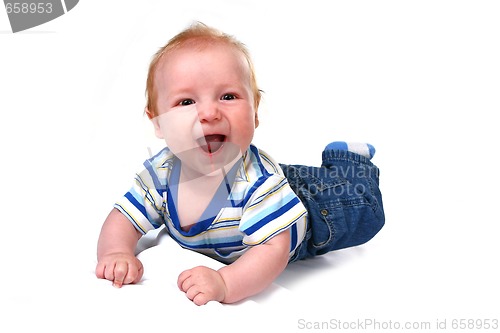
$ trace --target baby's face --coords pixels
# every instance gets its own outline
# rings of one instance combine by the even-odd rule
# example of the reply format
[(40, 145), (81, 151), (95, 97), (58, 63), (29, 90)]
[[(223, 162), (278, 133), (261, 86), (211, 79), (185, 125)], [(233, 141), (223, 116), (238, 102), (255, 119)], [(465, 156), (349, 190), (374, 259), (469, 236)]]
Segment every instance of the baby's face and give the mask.
[(157, 136), (164, 139), (171, 151), (181, 159), (184, 167), (189, 167), (200, 174), (207, 174), (231, 163), (247, 150), (253, 138), (257, 116), (250, 81), (249, 67), (242, 53), (234, 48), (223, 44), (216, 44), (199, 49), (188, 47), (178, 49), (166, 55), (160, 62), (155, 75), (157, 98), (158, 117), (153, 119)]

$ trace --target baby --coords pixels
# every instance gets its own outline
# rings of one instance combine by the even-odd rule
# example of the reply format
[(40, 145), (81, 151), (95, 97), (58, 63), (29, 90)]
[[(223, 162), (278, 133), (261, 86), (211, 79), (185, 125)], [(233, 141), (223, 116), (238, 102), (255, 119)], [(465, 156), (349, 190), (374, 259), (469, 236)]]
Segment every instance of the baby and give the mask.
[(323, 166), (319, 168), (296, 165), (280, 165), (251, 143), (258, 123), (258, 108), (261, 96), (256, 80), (252, 62), (246, 47), (234, 38), (198, 22), (177, 35), (152, 58), (147, 80), (147, 105), (145, 111), (153, 123), (157, 137), (165, 139), (166, 147), (153, 157), (144, 162), (144, 170), (136, 176), (134, 185), (116, 204), (104, 222), (98, 242), (96, 276), (110, 280), (116, 286), (139, 282), (143, 274), (143, 266), (134, 254), (138, 239), (149, 231), (164, 225), (169, 235), (183, 247), (205, 254), (228, 265), (218, 270), (198, 266), (180, 273), (177, 284), (197, 306), (212, 301), (233, 303), (259, 293), (271, 284), (290, 262), (342, 248), (361, 244), (372, 238), (384, 225), (384, 217), (381, 196), (378, 187), (378, 170), (370, 161), (373, 151), (369, 145), (344, 145), (332, 142), (323, 153)]

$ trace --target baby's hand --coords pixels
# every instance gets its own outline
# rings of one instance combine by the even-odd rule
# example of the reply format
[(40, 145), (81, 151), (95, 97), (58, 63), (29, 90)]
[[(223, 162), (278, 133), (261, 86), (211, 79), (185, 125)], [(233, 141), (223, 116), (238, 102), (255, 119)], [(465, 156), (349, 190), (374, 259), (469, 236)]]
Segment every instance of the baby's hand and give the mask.
[(216, 301), (221, 302), (225, 299), (226, 289), (225, 282), (219, 272), (204, 266), (199, 266), (185, 271), (180, 274), (178, 278), (178, 288), (187, 294), (185, 295), (197, 305), (204, 305), (210, 301)]
[(124, 284), (136, 283), (139, 282), (143, 274), (143, 265), (135, 256), (124, 253), (111, 253), (103, 256), (99, 261), (96, 268), (96, 275), (98, 278), (105, 279), (112, 281), (114, 286), (119, 288)]

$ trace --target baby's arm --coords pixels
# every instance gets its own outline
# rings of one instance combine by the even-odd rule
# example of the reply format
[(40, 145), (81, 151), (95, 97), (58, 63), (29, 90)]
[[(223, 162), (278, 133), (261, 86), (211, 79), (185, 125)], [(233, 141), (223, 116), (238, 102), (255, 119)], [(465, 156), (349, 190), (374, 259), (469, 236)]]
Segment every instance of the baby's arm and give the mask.
[(265, 243), (251, 248), (237, 260), (235, 262), (216, 271), (206, 267), (200, 266), (183, 272), (179, 275), (178, 284), (179, 288), (197, 305), (202, 305), (213, 300), (225, 303), (234, 303), (263, 291), (267, 287), (274, 281), (285, 268), (289, 260), (290, 240), (290, 232), (287, 230), (275, 236)]
[(124, 284), (136, 283), (139, 282), (143, 274), (143, 268), (142, 264), (135, 256), (135, 250), (138, 240), (142, 236), (122, 213), (116, 209), (113, 209), (106, 219), (102, 227), (98, 242), (97, 255), (98, 262), (95, 273), (98, 278), (105, 279), (112, 281), (114, 286), (120, 287)]

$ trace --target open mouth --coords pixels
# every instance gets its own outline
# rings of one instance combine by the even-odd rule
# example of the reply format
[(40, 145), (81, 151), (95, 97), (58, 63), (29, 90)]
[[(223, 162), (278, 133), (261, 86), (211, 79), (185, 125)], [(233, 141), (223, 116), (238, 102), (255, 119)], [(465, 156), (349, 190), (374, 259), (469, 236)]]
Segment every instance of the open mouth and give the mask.
[(218, 151), (223, 145), (227, 136), (220, 134), (211, 134), (213, 135), (208, 135), (201, 138), (197, 140), (199, 145), (200, 145), (201, 149), (207, 153), (212, 154)]

